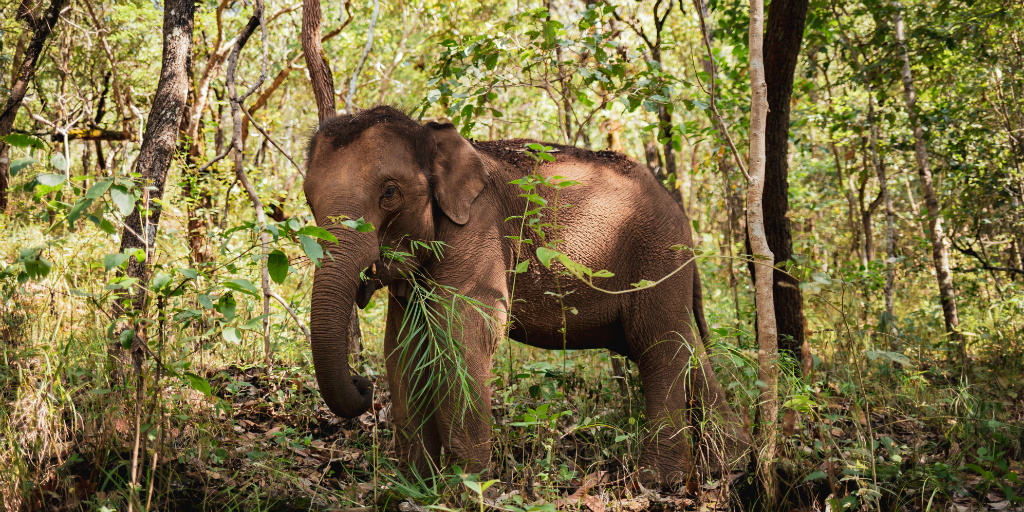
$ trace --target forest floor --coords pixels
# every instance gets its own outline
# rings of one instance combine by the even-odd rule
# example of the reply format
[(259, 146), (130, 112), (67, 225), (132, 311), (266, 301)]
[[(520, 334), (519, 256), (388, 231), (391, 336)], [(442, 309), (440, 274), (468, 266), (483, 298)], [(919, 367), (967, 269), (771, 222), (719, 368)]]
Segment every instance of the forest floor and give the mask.
[[(3, 391), (11, 415), (6, 418), (7, 436), (22, 436), (20, 475), (20, 500), (5, 496), (5, 504), (25, 510), (122, 510), (131, 498), (133, 452), (150, 454), (136, 464), (137, 499), (149, 510), (428, 510), (426, 506), (461, 509), (633, 511), (650, 510), (748, 510), (758, 496), (750, 473), (741, 469), (727, 475), (696, 476), (677, 489), (646, 489), (632, 473), (639, 450), (637, 393), (631, 389), (625, 397), (607, 371), (591, 367), (608, 359), (589, 351), (528, 363), (518, 376), (525, 392), (514, 401), (497, 384), (495, 391), (495, 484), (481, 494), (477, 477), (450, 471), (432, 482), (412, 482), (402, 477), (392, 456), (389, 396), (381, 374), (372, 410), (355, 419), (338, 419), (319, 399), (312, 370), (303, 366), (274, 366), (269, 376), (262, 365), (232, 365), (201, 372), (210, 386), (209, 396), (189, 386), (165, 386), (160, 400), (144, 399), (135, 421), (132, 394), (94, 387), (91, 371), (66, 372), (50, 383), (36, 377), (49, 373), (46, 358), (9, 349)], [(1023, 510), (1024, 403), (979, 397), (989, 392), (974, 386), (975, 397), (956, 392), (946, 400), (934, 375), (919, 371), (919, 399), (938, 399), (928, 415), (924, 406), (911, 415), (896, 397), (862, 396), (852, 385), (827, 377), (809, 387), (815, 395), (791, 394), (782, 423), (779, 466), (784, 510), (836, 510), (840, 508), (920, 511)], [(62, 412), (53, 408), (55, 397), (25, 392), (18, 379), (39, 391), (69, 393)], [(136, 437), (136, 423), (145, 430), (155, 422), (166, 426)], [(32, 460), (49, 443), (49, 459)], [(640, 385), (634, 374), (627, 374), (631, 387)], [(374, 371), (371, 359), (363, 367)]]

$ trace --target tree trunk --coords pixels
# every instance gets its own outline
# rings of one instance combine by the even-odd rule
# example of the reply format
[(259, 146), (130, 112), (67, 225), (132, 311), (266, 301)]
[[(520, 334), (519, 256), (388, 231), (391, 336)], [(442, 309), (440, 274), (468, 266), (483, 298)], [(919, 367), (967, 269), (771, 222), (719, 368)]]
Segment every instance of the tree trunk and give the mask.
[[(136, 315), (145, 309), (146, 289), (149, 279), (147, 262), (152, 261), (161, 211), (160, 204), (177, 140), (187, 97), (193, 35), (195, 5), (193, 0), (166, 0), (164, 7), (162, 64), (160, 77), (149, 115), (135, 171), (141, 175), (136, 184), (140, 188), (145, 187), (141, 199), (126, 220), (121, 236), (121, 253), (142, 248), (146, 254), (146, 260), (141, 262), (134, 257), (129, 258), (127, 276), (138, 280), (124, 303), (115, 303), (116, 317), (130, 310)], [(137, 327), (132, 349), (133, 358), (138, 365), (141, 361), (141, 344), (145, 341), (141, 332)], [(119, 346), (115, 343), (113, 355), (120, 356)]]
[(917, 162), (922, 193), (928, 216), (928, 229), (932, 245), (935, 269), (947, 334), (958, 340), (957, 328), (959, 321), (953, 281), (950, 270), (948, 249), (945, 244), (940, 208), (936, 195), (929, 163), (928, 151), (923, 129), (916, 110), (916, 96), (914, 80), (912, 75), (908, 51), (905, 41), (904, 23), (898, 9), (895, 18), (895, 33), (902, 61), (901, 76), (904, 87), (906, 107), (914, 138), (915, 157)]
[(878, 147), (878, 128), (876, 122), (873, 95), (873, 89), (868, 87), (868, 118), (872, 158), (877, 177), (879, 181), (880, 194), (886, 210), (886, 232), (885, 236), (886, 248), (886, 276), (884, 288), (886, 311), (890, 318), (884, 319), (887, 326), (894, 312), (894, 266), (896, 257), (894, 243), (894, 212), (891, 197), (888, 191), (884, 159), (880, 154)]
[[(764, 225), (768, 243), (778, 263), (790, 262), (792, 257), (792, 238), (788, 212), (788, 133), (790, 121), (790, 106), (796, 65), (800, 52), (809, 0), (774, 0), (770, 3), (764, 45), (765, 67), (769, 110), (765, 135), (766, 152), (764, 192)], [(776, 269), (773, 280), (775, 313), (779, 337), (779, 348), (797, 356), (804, 341), (804, 325), (802, 296), (797, 279)]]
[[(12, 130), (19, 109), (26, 93), (46, 40), (51, 33), (67, 0), (51, 0), (51, 4), (42, 18), (37, 20), (30, 12), (23, 12), (19, 9), (18, 17), (24, 19), (33, 31), (32, 39), (25, 50), (17, 76), (13, 81), (10, 94), (0, 118), (0, 139), (10, 134)], [(9, 152), (6, 144), (0, 140), (0, 209), (0, 213), (7, 213), (9, 206), (9, 173), (10, 163)], [(18, 63), (14, 62), (12, 66)]]
[[(328, 61), (323, 53), (321, 36), (322, 14), (319, 0), (303, 0), (303, 11), (301, 40), (305, 59), (318, 110), (318, 119), (320, 123), (336, 115), (336, 110), (333, 80)], [(353, 304), (348, 331), (355, 336), (351, 337), (361, 339), (361, 330), (359, 325), (357, 305)], [(353, 356), (359, 352), (350, 352)]]
[(750, 0), (749, 56), (752, 97), (750, 122), (749, 179), (747, 193), (747, 217), (748, 235), (755, 260), (755, 300), (757, 312), (758, 348), (758, 378), (765, 386), (761, 388), (756, 422), (758, 431), (757, 471), (764, 510), (773, 510), (777, 489), (774, 472), (774, 462), (776, 449), (777, 385), (778, 336), (773, 295), (773, 274), (774, 256), (765, 232), (763, 200), (766, 182), (766, 129), (769, 105), (763, 54), (763, 0)]
[(323, 19), (319, 0), (303, 0), (303, 14), (302, 19), (301, 42), (308, 72), (311, 82), (318, 111), (318, 119), (321, 123), (325, 120), (335, 116), (336, 112), (333, 77), (321, 43), (321, 27)]

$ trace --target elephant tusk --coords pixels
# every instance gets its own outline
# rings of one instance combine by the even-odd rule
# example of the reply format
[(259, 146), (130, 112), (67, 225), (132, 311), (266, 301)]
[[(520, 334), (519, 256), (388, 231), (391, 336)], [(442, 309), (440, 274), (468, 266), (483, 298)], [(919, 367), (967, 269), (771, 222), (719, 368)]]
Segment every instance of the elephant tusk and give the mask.
[(371, 266), (371, 273), (375, 275), (377, 273), (376, 268), (376, 263), (374, 262)]

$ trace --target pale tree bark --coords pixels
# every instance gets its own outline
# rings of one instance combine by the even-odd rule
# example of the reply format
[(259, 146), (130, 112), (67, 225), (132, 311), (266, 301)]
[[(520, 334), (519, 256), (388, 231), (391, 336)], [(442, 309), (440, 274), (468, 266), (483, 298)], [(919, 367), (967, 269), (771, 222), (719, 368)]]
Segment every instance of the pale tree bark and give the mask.
[(886, 210), (886, 232), (885, 236), (886, 250), (886, 276), (884, 288), (886, 311), (890, 317), (885, 320), (886, 332), (890, 331), (889, 326), (890, 319), (894, 313), (894, 276), (896, 259), (894, 241), (894, 213), (892, 201), (888, 189), (884, 159), (880, 154), (878, 146), (878, 128), (875, 113), (873, 94), (873, 89), (869, 84), (868, 91), (868, 119), (870, 135), (870, 141), (873, 164), (879, 182), (880, 194)]
[(12, 82), (11, 91), (0, 117), (0, 213), (7, 213), (9, 208), (9, 172), (10, 164), (9, 149), (2, 139), (11, 133), (16, 117), (36, 68), (46, 40), (59, 20), (60, 13), (68, 0), (52, 0), (44, 15), (39, 19), (31, 13), (31, 2), (23, 2), (18, 10), (18, 18), (24, 21), (33, 32), (32, 37), (22, 56), (19, 68), (15, 71), (14, 65), (18, 64), (17, 57), (12, 65), (12, 73), (15, 77)]
[[(336, 109), (333, 80), (328, 60), (323, 52), (321, 35), (322, 13), (319, 0), (303, 0), (303, 11), (301, 40), (305, 59), (318, 110), (318, 120), (320, 124), (336, 115)], [(357, 305), (353, 305), (349, 328), (350, 336), (349, 354), (358, 354), (360, 350), (361, 331), (359, 325)]]
[(900, 73), (904, 87), (906, 108), (913, 133), (915, 153), (922, 193), (928, 216), (928, 228), (931, 244), (946, 332), (956, 341), (960, 340), (958, 329), (959, 319), (953, 280), (949, 260), (949, 252), (946, 246), (939, 203), (935, 191), (929, 163), (929, 156), (923, 128), (916, 107), (917, 100), (913, 76), (911, 71), (909, 55), (905, 39), (904, 24), (897, 1), (897, 11), (895, 15), (895, 34), (899, 47), (902, 64)]
[(362, 72), (363, 67), (374, 42), (374, 32), (379, 12), (379, 0), (373, 0), (373, 11), (368, 29), (367, 41), (360, 58), (353, 72), (345, 98), (345, 104), (346, 112), (350, 114), (354, 113), (355, 107), (353, 100), (358, 84), (358, 79)]
[[(263, 204), (248, 177), (243, 166), (242, 115), (242, 102), (258, 88), (266, 79), (268, 64), (268, 53), (263, 0), (255, 0), (252, 16), (237, 38), (228, 60), (226, 85), (231, 107), (233, 133), (231, 143), (236, 180), (241, 184), (253, 205), (259, 231), (261, 250), (261, 288), (263, 292), (263, 324), (264, 360), (266, 373), (270, 375), (272, 363), (269, 326), (270, 298), (274, 295), (271, 288), (268, 267), (269, 239), (266, 227), (267, 223)], [(236, 81), (237, 64), (241, 51), (258, 26), (261, 28), (262, 48), (262, 64), (260, 76), (243, 95), (239, 96), (237, 92)]]
[[(195, 6), (194, 0), (166, 0), (164, 5), (162, 66), (159, 80), (147, 122), (135, 170), (140, 175), (136, 184), (142, 191), (142, 197), (126, 220), (121, 235), (121, 253), (143, 249), (146, 255), (144, 262), (133, 257), (128, 260), (127, 276), (138, 280), (124, 300), (115, 303), (116, 317), (128, 312), (138, 315), (145, 309), (146, 291), (149, 278), (148, 263), (154, 255), (157, 229), (161, 214), (161, 201), (178, 136), (188, 91), (188, 81), (192, 50)], [(132, 342), (132, 355), (136, 364), (140, 364), (145, 341), (143, 331), (136, 326), (136, 335)], [(112, 348), (114, 357), (120, 358), (120, 346), (115, 342)]]
[(777, 400), (777, 378), (778, 340), (773, 293), (774, 256), (769, 246), (764, 226), (763, 199), (766, 175), (766, 127), (769, 104), (763, 55), (764, 13), (763, 0), (750, 0), (749, 55), (751, 87), (750, 146), (749, 152), (747, 200), (747, 220), (748, 234), (755, 263), (755, 302), (757, 314), (758, 364), (758, 379), (765, 384), (761, 389), (757, 411), (757, 436), (758, 440), (757, 469), (764, 509), (772, 510), (776, 499), (777, 487), (774, 472), (778, 407)]
[[(734, 193), (730, 177), (731, 169), (729, 152), (722, 150), (719, 159), (719, 169), (723, 179), (727, 217), (725, 226), (726, 254), (728, 262), (729, 282), (732, 294), (737, 330), (741, 324), (738, 296), (738, 282), (734, 268), (734, 225), (738, 223), (738, 216), (742, 209), (738, 193)], [(737, 164), (742, 168), (739, 156), (717, 109), (716, 104), (716, 67), (711, 49), (712, 35), (709, 24), (710, 12), (706, 0), (693, 0), (693, 4), (698, 15), (704, 44), (707, 54), (701, 61), (702, 67), (709, 77), (708, 88), (713, 115), (714, 124), (722, 143), (726, 143), (732, 151), (732, 157), (736, 159)], [(740, 335), (737, 333), (737, 343), (740, 343)]]

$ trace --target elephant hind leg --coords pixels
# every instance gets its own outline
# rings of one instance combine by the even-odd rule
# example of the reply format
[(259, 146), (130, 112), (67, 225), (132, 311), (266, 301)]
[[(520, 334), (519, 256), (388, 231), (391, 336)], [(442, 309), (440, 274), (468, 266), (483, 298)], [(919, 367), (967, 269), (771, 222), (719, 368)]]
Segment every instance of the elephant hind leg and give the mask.
[(642, 481), (671, 485), (687, 481), (696, 476), (692, 462), (690, 437), (686, 407), (688, 396), (686, 370), (689, 354), (679, 335), (674, 333), (659, 334), (641, 322), (628, 322), (627, 335), (638, 366), (643, 387), (646, 414), (648, 419), (643, 439), (643, 451), (638, 468)]

